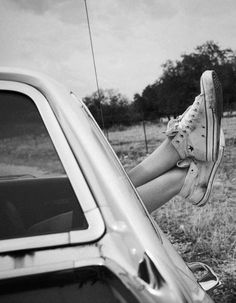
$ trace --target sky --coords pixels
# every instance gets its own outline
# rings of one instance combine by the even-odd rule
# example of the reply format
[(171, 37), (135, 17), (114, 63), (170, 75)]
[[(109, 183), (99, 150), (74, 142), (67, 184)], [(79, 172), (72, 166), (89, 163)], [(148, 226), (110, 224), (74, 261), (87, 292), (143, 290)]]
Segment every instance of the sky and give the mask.
[[(97, 70), (99, 87), (105, 89), (114, 89), (132, 99), (135, 93), (141, 94), (144, 88), (159, 78), (162, 72), (161, 65), (169, 59), (174, 60), (180, 59), (181, 54), (193, 52), (196, 46), (200, 45), (209, 40), (213, 40), (222, 48), (230, 48), (236, 51), (236, 0), (110, 0), (87, 0), (87, 4), (90, 20)], [(76, 92), (81, 98), (96, 91), (96, 85), (91, 52), (84, 0), (0, 0), (0, 66), (8, 66), (26, 68), (42, 72), (56, 79)]]

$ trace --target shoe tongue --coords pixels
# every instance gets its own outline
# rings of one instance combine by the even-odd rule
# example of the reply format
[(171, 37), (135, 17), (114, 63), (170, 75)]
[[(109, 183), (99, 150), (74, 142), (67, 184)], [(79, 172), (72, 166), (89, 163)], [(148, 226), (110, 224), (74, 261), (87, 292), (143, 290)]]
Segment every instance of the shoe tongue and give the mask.
[(188, 159), (180, 160), (177, 162), (177, 166), (180, 168), (186, 168), (190, 166), (192, 160), (187, 158)]

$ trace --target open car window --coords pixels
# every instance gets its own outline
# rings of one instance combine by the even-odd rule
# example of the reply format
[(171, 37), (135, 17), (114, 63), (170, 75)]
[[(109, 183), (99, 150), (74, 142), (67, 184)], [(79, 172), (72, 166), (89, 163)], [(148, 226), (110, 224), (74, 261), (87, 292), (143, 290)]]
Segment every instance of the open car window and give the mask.
[(35, 104), (29, 97), (22, 93), (4, 90), (0, 90), (0, 95), (0, 240), (49, 234), (66, 232), (76, 230), (83, 230), (88, 228), (88, 224), (79, 202), (76, 196), (53, 144), (46, 127)]

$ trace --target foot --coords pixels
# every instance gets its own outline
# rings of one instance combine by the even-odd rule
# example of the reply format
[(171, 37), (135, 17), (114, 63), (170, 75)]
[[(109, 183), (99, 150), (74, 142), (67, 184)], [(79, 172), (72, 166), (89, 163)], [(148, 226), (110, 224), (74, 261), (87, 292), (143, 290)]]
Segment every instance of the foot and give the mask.
[(169, 122), (166, 134), (172, 138), (172, 143), (179, 154), (181, 159), (192, 158), (201, 161), (217, 161), (218, 157), (220, 134), (220, 128), (222, 112), (222, 92), (220, 83), (215, 72), (213, 71), (205, 71), (202, 75), (200, 80), (201, 88), (201, 94), (195, 98), (194, 104), (187, 109), (183, 115), (176, 119)]
[(223, 132), (221, 130), (219, 151), (217, 160), (214, 162), (206, 162), (198, 161), (189, 158), (178, 162), (176, 166), (183, 167), (189, 167), (187, 175), (183, 187), (180, 192), (179, 195), (183, 197), (193, 204), (198, 206), (202, 206), (206, 204), (209, 198), (211, 191), (213, 182), (217, 169), (219, 166), (223, 156), (224, 146), (225, 145)]

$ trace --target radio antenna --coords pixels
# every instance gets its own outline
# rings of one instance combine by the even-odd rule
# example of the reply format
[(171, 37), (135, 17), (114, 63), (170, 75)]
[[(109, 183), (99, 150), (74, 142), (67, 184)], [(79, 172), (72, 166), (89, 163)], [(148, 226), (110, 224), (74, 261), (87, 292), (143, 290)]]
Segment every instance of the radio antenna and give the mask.
[(95, 74), (95, 78), (96, 82), (98, 96), (99, 102), (100, 113), (101, 115), (102, 128), (105, 130), (104, 120), (102, 107), (101, 100), (101, 94), (98, 81), (98, 78), (96, 65), (95, 56), (93, 44), (91, 29), (90, 24), (88, 10), (87, 4), (86, 0), (84, 0), (86, 13), (88, 29), (89, 33), (90, 41), (90, 45), (92, 54), (94, 70)]

